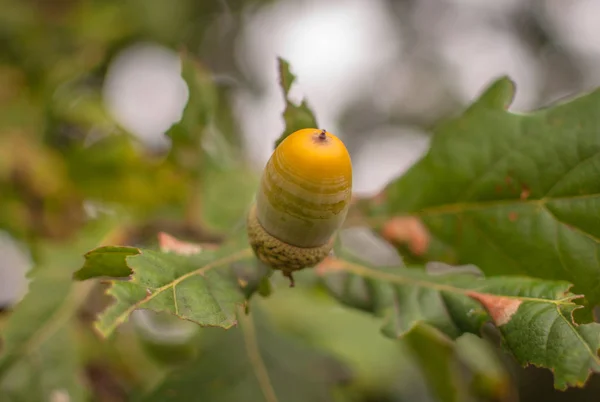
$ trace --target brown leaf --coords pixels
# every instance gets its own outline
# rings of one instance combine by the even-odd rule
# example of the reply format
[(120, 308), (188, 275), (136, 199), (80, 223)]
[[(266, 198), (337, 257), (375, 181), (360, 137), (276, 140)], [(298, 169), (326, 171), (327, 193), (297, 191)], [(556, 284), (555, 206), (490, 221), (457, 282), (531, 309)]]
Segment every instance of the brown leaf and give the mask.
[(406, 243), (411, 251), (414, 255), (422, 255), (426, 252), (429, 245), (430, 237), (428, 231), (419, 219), (414, 217), (395, 217), (384, 224), (382, 231), (382, 236), (387, 240), (393, 243), (402, 244)]
[(326, 257), (320, 264), (315, 267), (315, 271), (317, 275), (322, 276), (328, 273), (335, 271), (339, 271), (344, 269), (344, 261), (338, 259), (334, 257)]
[(182, 241), (164, 232), (159, 232), (158, 236), (159, 244), (161, 251), (168, 252), (173, 252), (184, 255), (190, 255), (200, 253), (202, 250), (202, 246), (198, 244)]
[(522, 302), (522, 301), (514, 298), (484, 294), (472, 291), (471, 291), (466, 294), (481, 303), (486, 309), (497, 326), (501, 326), (509, 322), (513, 315), (515, 314)]

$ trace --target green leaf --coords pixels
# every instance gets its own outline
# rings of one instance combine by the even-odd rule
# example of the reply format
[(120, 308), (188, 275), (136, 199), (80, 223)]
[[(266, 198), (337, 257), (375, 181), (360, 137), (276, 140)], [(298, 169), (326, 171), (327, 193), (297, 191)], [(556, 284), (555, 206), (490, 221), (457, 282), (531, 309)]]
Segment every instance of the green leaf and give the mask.
[(597, 211), (600, 206), (600, 138), (597, 134), (600, 118), (597, 111), (600, 106), (600, 90), (558, 105), (526, 114), (509, 113), (506, 109), (514, 95), (513, 83), (507, 78), (500, 78), (481, 97), (460, 116), (437, 127), (429, 152), (403, 176), (389, 185), (384, 192), (384, 211), (380, 216), (385, 219), (396, 215), (409, 214), (420, 218), (434, 237), (454, 248), (459, 264), (472, 263), (478, 266), (488, 275), (518, 274), (541, 278), (566, 280), (574, 284), (577, 291), (586, 295), (592, 304), (600, 302), (600, 224)]
[(292, 85), (296, 79), (295, 75), (291, 73), (289, 63), (282, 58), (278, 58), (278, 68), (280, 80), (280, 84), (286, 105), (283, 115), (285, 123), (285, 127), (284, 131), (275, 144), (275, 148), (289, 135), (298, 130), (305, 128), (319, 128), (313, 112), (304, 99), (299, 106), (288, 99), (289, 92)]
[(169, 374), (163, 382), (148, 395), (143, 396), (138, 400), (149, 401), (194, 400), (219, 401), (278, 402), (333, 401), (332, 392), (333, 386), (348, 379), (349, 375), (345, 367), (332, 358), (312, 349), (297, 341), (284, 337), (265, 321), (261, 310), (252, 305), (252, 314), (248, 316), (239, 311), (239, 327), (225, 332), (209, 329), (203, 330), (201, 336), (201, 347), (203, 351), (195, 361)]
[(187, 199), (187, 187), (179, 172), (172, 165), (165, 163), (161, 160), (154, 160), (138, 150), (130, 136), (122, 133), (118, 133), (100, 139), (89, 145), (78, 144), (67, 156), (69, 175), (77, 189), (87, 199), (110, 203), (122, 207), (127, 207), (132, 214), (146, 216), (152, 216), (167, 205), (180, 206)]
[[(338, 302), (320, 290), (313, 287), (302, 280), (312, 276), (308, 270), (297, 276), (297, 286), (291, 289), (283, 279), (272, 278), (277, 290), (269, 299), (255, 299), (273, 320), (279, 329), (309, 342), (331, 352), (346, 363), (354, 374), (353, 385), (343, 392), (358, 397), (359, 393), (371, 390), (409, 390), (413, 393), (415, 381), (419, 381), (420, 376), (405, 348), (393, 339), (382, 337), (378, 330), (380, 323), (375, 317), (352, 309), (341, 308)], [(277, 286), (278, 282), (283, 284), (282, 288)]]
[(448, 402), (455, 401), (475, 401), (482, 397), (491, 400), (505, 400), (509, 393), (511, 380), (507, 371), (489, 342), (470, 333), (465, 333), (454, 342), (435, 328), (423, 323), (418, 323), (404, 338), (431, 388), (440, 401)]
[(334, 259), (322, 264), (319, 268), (324, 282), (331, 294), (346, 304), (386, 317), (382, 330), (385, 335), (392, 337), (403, 337), (422, 322), (437, 329), (451, 338), (455, 338), (466, 332), (478, 333), (482, 325), (491, 318), (502, 334), (505, 346), (522, 365), (531, 364), (552, 369), (555, 376), (555, 385), (559, 390), (570, 386), (582, 386), (588, 378), (591, 371), (600, 372), (600, 359), (597, 353), (600, 346), (600, 324), (594, 323), (576, 324), (572, 315), (573, 311), (581, 307), (573, 302), (579, 296), (569, 292), (570, 284), (562, 281), (546, 281), (525, 277), (503, 277), (483, 278), (476, 275), (463, 273), (439, 275), (429, 275), (419, 269), (395, 268), (375, 268), (358, 261), (355, 257), (348, 256), (343, 259)]
[[(572, 303), (558, 303), (554, 305), (532, 301), (524, 301), (518, 308), (517, 313), (509, 321), (505, 323), (506, 308), (496, 313), (500, 317), (495, 319), (496, 323), (500, 326), (507, 348), (512, 351), (521, 365), (532, 364), (537, 366), (554, 368), (555, 387), (559, 389), (565, 389), (569, 386), (575, 386), (582, 387), (588, 379), (590, 371), (600, 372), (600, 359), (597, 352), (600, 347), (600, 324), (592, 323), (578, 325), (573, 322), (572, 312), (579, 307)], [(498, 308), (497, 303), (504, 304), (506, 300), (496, 297), (481, 298), (493, 314)]]
[(468, 400), (468, 392), (463, 375), (459, 369), (458, 363), (454, 355), (454, 346), (453, 342), (431, 326), (419, 322), (404, 338), (407, 342), (416, 358), (425, 377), (428, 381), (433, 391), (441, 401), (447, 402)]
[[(200, 194), (199, 194), (203, 225), (209, 229), (228, 236), (242, 225), (245, 221), (245, 217), (254, 198), (259, 182), (259, 176), (251, 169), (242, 162), (239, 157), (229, 163), (225, 162), (226, 156), (233, 160), (235, 153), (231, 150), (224, 150), (208, 160), (210, 164), (204, 171), (203, 181)], [(231, 194), (237, 195), (233, 198)]]
[(282, 58), (278, 56), (278, 69), (280, 81), (280, 85), (283, 92), (284, 97), (288, 98), (287, 97), (291, 88), (293, 84), (296, 79), (295, 75), (291, 73), (290, 68), (289, 62)]
[(227, 329), (237, 324), (235, 313), (236, 306), (244, 304), (246, 299), (258, 288), (262, 279), (268, 272), (255, 258), (251, 249), (236, 240), (216, 250), (205, 249), (197, 253), (184, 255), (176, 253), (126, 247), (106, 246), (91, 251), (86, 254), (86, 263), (74, 276), (78, 279), (88, 279), (111, 275), (116, 279), (111, 280), (107, 293), (115, 298), (115, 302), (97, 317), (96, 327), (103, 336), (107, 337), (120, 325), (126, 321), (131, 313), (138, 309), (148, 309), (157, 312), (166, 312), (204, 326), (216, 326)]
[(512, 381), (508, 372), (507, 368), (501, 359), (499, 352), (492, 343), (471, 333), (466, 333), (456, 339), (455, 346), (455, 351), (456, 355), (462, 364), (467, 367), (472, 374), (471, 386), (474, 392), (480, 395), (497, 400), (508, 400), (511, 392), (511, 385)]
[[(255, 193), (258, 183), (257, 176), (247, 163), (238, 142), (232, 133), (227, 137), (227, 132), (234, 131), (219, 126), (228, 126), (218, 119), (231, 121), (234, 117), (227, 114), (228, 101), (226, 96), (221, 96), (210, 72), (190, 55), (182, 52), (182, 76), (189, 89), (189, 98), (181, 119), (169, 129), (167, 134), (172, 140), (172, 146), (169, 157), (187, 176), (191, 195), (186, 203), (187, 207), (186, 215), (190, 222), (198, 222), (204, 229), (228, 236), (242, 222)], [(235, 193), (237, 197), (231, 197), (230, 193)]]
[(74, 316), (82, 300), (87, 293), (89, 286), (74, 286), (70, 276), (80, 262), (82, 253), (102, 241), (112, 227), (111, 222), (93, 222), (77, 235), (77, 240), (58, 244), (47, 242), (42, 246), (39, 258), (40, 262), (31, 273), (32, 280), (28, 292), (11, 314), (3, 331), (2, 354), (0, 358), (0, 399), (9, 401), (14, 400), (45, 400), (53, 395), (57, 398), (65, 394), (73, 401), (83, 400), (85, 393), (81, 380), (82, 372), (72, 326), (75, 320)]
[[(188, 87), (189, 97), (181, 119), (168, 130), (167, 134), (172, 140), (172, 152), (184, 152), (191, 149), (200, 149), (200, 142), (204, 131), (211, 121), (216, 111), (218, 97), (212, 76), (209, 73), (202, 65), (191, 56), (186, 53), (181, 53), (182, 73), (182, 77), (185, 81)], [(188, 161), (192, 163), (195, 161)]]
[(132, 273), (125, 260), (127, 256), (139, 254), (139, 250), (133, 247), (106, 246), (99, 249), (96, 249), (86, 253), (84, 266), (74, 273), (73, 278), (77, 280), (84, 280), (103, 276), (112, 277), (127, 277)]

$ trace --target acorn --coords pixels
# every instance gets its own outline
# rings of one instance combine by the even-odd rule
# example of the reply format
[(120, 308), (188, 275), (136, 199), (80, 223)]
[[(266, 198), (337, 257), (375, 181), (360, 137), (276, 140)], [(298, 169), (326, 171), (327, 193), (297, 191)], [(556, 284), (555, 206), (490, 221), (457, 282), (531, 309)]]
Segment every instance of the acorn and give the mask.
[(346, 218), (352, 193), (352, 166), (350, 156), (343, 142), (338, 138), (325, 130), (309, 128), (296, 131), (288, 136), (277, 146), (264, 169), (255, 202), (251, 207), (247, 219), (247, 228), (249, 241), (258, 259), (273, 269), (279, 270), (290, 279), (290, 287), (295, 286), (292, 272), (317, 265), (329, 255), (333, 247), (336, 233)]

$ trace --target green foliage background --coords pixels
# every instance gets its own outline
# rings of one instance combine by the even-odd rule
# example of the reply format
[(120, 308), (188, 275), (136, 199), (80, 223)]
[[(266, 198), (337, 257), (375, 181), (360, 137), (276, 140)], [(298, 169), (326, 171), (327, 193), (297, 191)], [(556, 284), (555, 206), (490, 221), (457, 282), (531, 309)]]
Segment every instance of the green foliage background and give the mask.
[[(336, 259), (300, 273), (294, 290), (255, 261), (245, 240), (244, 219), (260, 177), (245, 160), (227, 86), (217, 84), (208, 63), (192, 51), (202, 43), (208, 21), (221, 9), (219, 2), (124, 1), (19, 2), (0, 0), (0, 117), (0, 227), (28, 246), (35, 260), (27, 296), (1, 314), (0, 401), (122, 401), (129, 400), (218, 401), (497, 401), (530, 400), (527, 386), (546, 398), (592, 400), (599, 386), (592, 373), (600, 371), (600, 328), (592, 314), (600, 296), (598, 181), (600, 146), (597, 91), (531, 114), (517, 115), (507, 111), (516, 89), (508, 77), (498, 77), (473, 105), (435, 127), (430, 151), (404, 175), (392, 181), (378, 197), (357, 200), (336, 248)], [(100, 91), (111, 57), (129, 43), (149, 39), (179, 50), (189, 98), (181, 120), (166, 133), (172, 143), (167, 153), (156, 155), (115, 123), (103, 107)], [(352, 227), (359, 226), (380, 238), (399, 215), (418, 219), (425, 231), (387, 239), (397, 250), (383, 265), (354, 245)], [(296, 104), (287, 97), (294, 82), (293, 67), (281, 58), (272, 62), (278, 70), (284, 103), (281, 115), (286, 127), (276, 144), (296, 129), (319, 125), (308, 99)], [(161, 232), (201, 245), (202, 252), (183, 256), (157, 244)], [(430, 240), (425, 253), (411, 253), (404, 243), (422, 235)], [(238, 20), (241, 8), (261, 2), (230, 2), (231, 17)], [(107, 207), (91, 217), (85, 206), (90, 202)], [(88, 144), (91, 128), (102, 132), (102, 139)], [(476, 271), (454, 267), (461, 264), (476, 265)], [(449, 263), (436, 271), (429, 262)]]

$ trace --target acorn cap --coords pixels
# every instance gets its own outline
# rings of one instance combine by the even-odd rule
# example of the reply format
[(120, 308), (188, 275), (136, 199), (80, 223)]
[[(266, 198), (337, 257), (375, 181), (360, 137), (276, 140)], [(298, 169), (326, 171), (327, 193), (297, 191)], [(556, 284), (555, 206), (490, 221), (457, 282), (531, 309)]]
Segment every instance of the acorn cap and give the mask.
[(324, 130), (310, 128), (297, 131), (290, 135), (275, 149), (264, 170), (257, 198), (257, 220), (269, 234), (284, 242), (299, 247), (316, 247), (326, 244), (345, 219), (348, 210), (352, 189), (352, 166), (350, 156), (343, 142), (332, 134)]
[(299, 247), (291, 245), (278, 239), (266, 232), (264, 228), (256, 219), (256, 205), (253, 205), (248, 215), (247, 224), (249, 242), (257, 257), (268, 266), (274, 269), (283, 271), (294, 283), (291, 274), (292, 272), (316, 265), (326, 258), (332, 250), (335, 238), (331, 237), (330, 241), (317, 247), (307, 248)]

